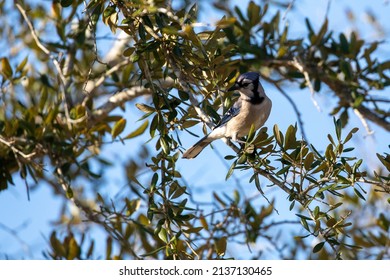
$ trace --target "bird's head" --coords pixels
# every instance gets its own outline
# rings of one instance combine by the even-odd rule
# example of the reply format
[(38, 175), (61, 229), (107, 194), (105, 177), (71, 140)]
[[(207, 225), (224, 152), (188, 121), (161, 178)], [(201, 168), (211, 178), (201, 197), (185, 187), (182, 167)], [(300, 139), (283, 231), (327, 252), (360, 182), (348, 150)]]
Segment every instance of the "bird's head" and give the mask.
[(258, 95), (259, 83), (259, 73), (255, 72), (248, 72), (240, 75), (235, 82), (233, 86), (228, 89), (229, 91), (238, 90), (240, 93), (252, 98), (256, 95)]

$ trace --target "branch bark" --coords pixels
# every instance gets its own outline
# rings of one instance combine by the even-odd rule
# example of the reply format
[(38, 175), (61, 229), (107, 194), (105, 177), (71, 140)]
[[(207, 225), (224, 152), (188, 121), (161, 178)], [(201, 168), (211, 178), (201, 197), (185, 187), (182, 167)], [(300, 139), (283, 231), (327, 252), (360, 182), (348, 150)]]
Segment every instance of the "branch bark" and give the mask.
[[(329, 75), (321, 68), (313, 65), (309, 66), (303, 63), (297, 63), (296, 61), (288, 59), (271, 59), (263, 61), (263, 65), (265, 65), (271, 68), (276, 66), (280, 68), (293, 68), (298, 71), (302, 73), (305, 77), (306, 84), (308, 77), (319, 77), (323, 83), (325, 83), (335, 94), (339, 99), (341, 103), (350, 108), (357, 110), (359, 115), (360, 121), (362, 117), (376, 124), (381, 127), (387, 131), (390, 131), (390, 122), (387, 121), (386, 118), (379, 115), (373, 110), (369, 108), (362, 104), (358, 107), (354, 109), (354, 101), (352, 97), (352, 93), (349, 85), (338, 79), (329, 77)], [(365, 126), (366, 130), (368, 128)]]

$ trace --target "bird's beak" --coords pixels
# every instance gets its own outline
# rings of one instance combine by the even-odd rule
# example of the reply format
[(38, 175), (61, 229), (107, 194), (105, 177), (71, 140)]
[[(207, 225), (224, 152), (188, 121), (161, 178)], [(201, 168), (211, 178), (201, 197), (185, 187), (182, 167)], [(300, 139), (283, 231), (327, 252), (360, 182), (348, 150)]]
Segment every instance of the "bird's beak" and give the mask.
[(235, 83), (233, 86), (228, 89), (228, 91), (233, 91), (239, 89), (239, 86)]

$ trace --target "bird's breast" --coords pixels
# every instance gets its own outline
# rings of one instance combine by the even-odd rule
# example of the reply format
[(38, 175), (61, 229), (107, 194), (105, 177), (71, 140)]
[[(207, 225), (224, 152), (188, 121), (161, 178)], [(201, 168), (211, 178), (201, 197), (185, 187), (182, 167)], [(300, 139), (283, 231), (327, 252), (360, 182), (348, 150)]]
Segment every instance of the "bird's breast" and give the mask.
[(255, 130), (259, 129), (265, 123), (269, 116), (271, 110), (272, 104), (270, 99), (267, 97), (259, 104), (252, 104), (249, 102), (243, 101), (240, 113), (227, 123), (227, 125), (225, 133), (225, 137), (234, 138), (246, 136), (249, 132), (252, 124), (255, 126)]

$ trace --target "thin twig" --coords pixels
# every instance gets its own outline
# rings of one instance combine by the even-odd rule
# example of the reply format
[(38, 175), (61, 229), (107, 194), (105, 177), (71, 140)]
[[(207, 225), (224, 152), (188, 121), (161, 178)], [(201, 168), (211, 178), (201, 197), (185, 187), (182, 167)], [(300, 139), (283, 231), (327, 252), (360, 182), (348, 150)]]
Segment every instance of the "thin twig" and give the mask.
[[(20, 230), (21, 225), (16, 229), (9, 228), (9, 227), (1, 223), (0, 224), (0, 229), (1, 229), (13, 236), (21, 245), (23, 249), (29, 256), (31, 259), (33, 256), (31, 250), (31, 249), (27, 243), (19, 236)], [(22, 227), (24, 227), (27, 225), (24, 223), (23, 222)]]
[(6, 140), (2, 137), (0, 135), (0, 142), (9, 147), (13, 152), (13, 153), (22, 157), (27, 160), (31, 160), (36, 154), (36, 152), (33, 152), (29, 154), (26, 154), (21, 151), (15, 147), (14, 146), (14, 145)]
[(311, 93), (311, 99), (314, 105), (319, 112), (321, 112), (322, 111), (320, 107), (315, 98), (315, 91), (311, 82), (310, 79), (309, 73), (305, 70), (301, 63), (300, 63), (296, 57), (294, 57), (292, 64), (293, 66), (303, 74), (307, 85)]
[(354, 107), (353, 111), (355, 114), (360, 120), (363, 126), (367, 132), (368, 135), (372, 135), (374, 132), (369, 126), (366, 120), (362, 114), (360, 113), (359, 109), (355, 108)]
[(64, 103), (65, 115), (67, 120), (68, 120), (67, 124), (69, 129), (71, 129), (70, 118), (69, 110), (67, 102), (66, 93), (67, 79), (66, 79), (59, 62), (43, 44), (41, 43), (33, 25), (29, 19), (26, 12), (22, 7), (20, 4), (17, 3), (15, 4), (18, 9), (26, 22), (30, 30), (32, 36), (34, 40), (37, 45), (52, 61), (55, 67), (60, 78), (63, 89), (62, 92), (62, 98)]
[(127, 65), (131, 62), (130, 58), (128, 58), (124, 60), (115, 65), (105, 72), (104, 73), (104, 74), (97, 79), (95, 80), (89, 80), (84, 87), (84, 91), (88, 94), (89, 94), (95, 89), (101, 85), (105, 80), (105, 79), (118, 70), (122, 67)]
[(62, 71), (61, 67), (59, 63), (45, 46), (41, 43), (39, 38), (36, 33), (35, 29), (28, 17), (25, 10), (22, 8), (20, 4), (16, 3), (16, 6), (22, 15), (26, 22), (30, 30), (34, 40), (37, 45), (43, 52), (49, 56), (49, 57), (53, 62), (57, 70), (61, 80), (63, 84), (66, 84), (66, 79), (62, 72)]
[(292, 0), (289, 4), (282, 18), (282, 20), (285, 20), (288, 13), (292, 8), (295, 2), (295, 0)]

